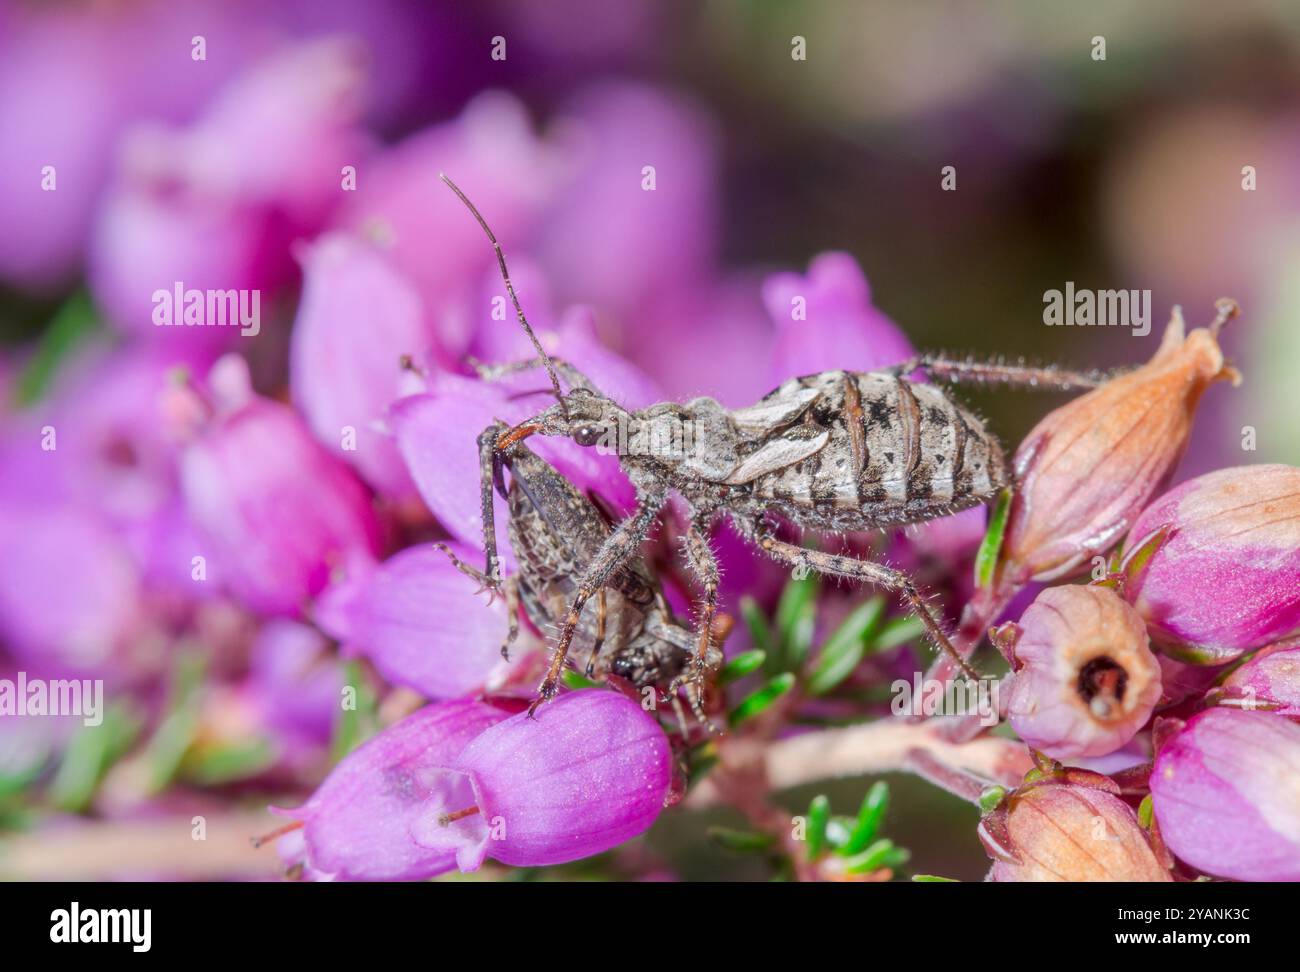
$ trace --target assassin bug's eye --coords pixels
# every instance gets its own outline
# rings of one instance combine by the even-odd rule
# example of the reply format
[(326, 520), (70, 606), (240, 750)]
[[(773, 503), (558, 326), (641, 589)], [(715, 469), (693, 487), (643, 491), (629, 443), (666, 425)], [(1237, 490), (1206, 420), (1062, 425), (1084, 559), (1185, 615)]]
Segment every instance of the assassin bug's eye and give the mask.
[(597, 426), (579, 426), (572, 434), (572, 438), (575, 443), (584, 447), (589, 447), (595, 445), (600, 437), (600, 430)]

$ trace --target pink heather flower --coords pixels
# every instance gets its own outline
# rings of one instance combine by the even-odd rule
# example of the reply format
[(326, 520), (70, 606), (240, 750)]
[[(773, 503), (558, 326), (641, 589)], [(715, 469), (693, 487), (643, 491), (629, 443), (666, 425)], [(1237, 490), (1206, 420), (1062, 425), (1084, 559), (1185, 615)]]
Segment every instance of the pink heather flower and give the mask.
[[(623, 694), (601, 689), (587, 689), (564, 695), (538, 710), (535, 719), (523, 712), (485, 730), (459, 754), (427, 800), (411, 831), (417, 843), (431, 850), (454, 850), (460, 869), (475, 870), (486, 856), (512, 866), (546, 866), (598, 854), (645, 832), (657, 818), (669, 793), (672, 760), (668, 741), (656, 720)], [(446, 817), (473, 807), (478, 812), (450, 821)]]
[(380, 733), (342, 760), (304, 806), (294, 810), (272, 810), (305, 823), (301, 836), (292, 833), (282, 839), (282, 850), (299, 851), (313, 876), (353, 880), (420, 880), (451, 870), (456, 864), (455, 848), (420, 846), (410, 832), (427, 810), (427, 801), (442, 791), (450, 799), (473, 800), (472, 788), (463, 785), (461, 774), (446, 771), (466, 745), (484, 730), (508, 717), (511, 712), (482, 702), (465, 699), (431, 704)]
[[(305, 283), (290, 342), (290, 384), (295, 402), (324, 446), (352, 465), (379, 491), (397, 499), (414, 494), (414, 487), (393, 439), (381, 427), (387, 407), (401, 395), (404, 376), (400, 362), (404, 355), (419, 363), (427, 360), (433, 338), (417, 292), (378, 248), (342, 233), (327, 233), (301, 252)], [(353, 441), (345, 448), (349, 434)]]
[(324, 39), (288, 48), (261, 62), (222, 92), (201, 120), (182, 130), (140, 125), (125, 137), (119, 171), (104, 204), (92, 245), (90, 282), (109, 318), (124, 331), (162, 342), (179, 353), (228, 346), (240, 328), (214, 325), (183, 326), (179, 307), (172, 312), (178, 326), (158, 326), (154, 294), (182, 284), (185, 290), (259, 291), (260, 310), (267, 313), (273, 292), (293, 276), (288, 246), (297, 236), (315, 232), (342, 196), (342, 165), (359, 163), (366, 144), (355, 125), (360, 108), (361, 73), (358, 47), (340, 39)]
[[(438, 176), (443, 172), (456, 181), (487, 219), (510, 257), (520, 252), (520, 243), (533, 228), (550, 193), (556, 171), (556, 154), (536, 138), (523, 106), (507, 94), (489, 93), (476, 97), (455, 120), (424, 130), (379, 154), (358, 178), (356, 192), (348, 192), (334, 225), (387, 244), (392, 262), (418, 289), (432, 311), (496, 263), (493, 252), (479, 225)], [(450, 347), (450, 353), (457, 357), (464, 348)]]
[(645, 339), (641, 323), (646, 305), (663, 299), (665, 288), (682, 290), (705, 282), (715, 263), (718, 231), (717, 152), (711, 121), (688, 101), (647, 85), (619, 82), (593, 86), (559, 109), (556, 133), (567, 152), (563, 181), (538, 232), (536, 254), (564, 299), (593, 303), (619, 327), (625, 344)]
[(66, 505), (44, 507), (28, 504), (6, 504), (0, 508), (0, 640), (25, 665), (53, 671), (86, 674), (106, 671), (125, 648), (135, 643), (141, 633), (142, 606), (139, 574), (126, 545), (98, 517)]
[[(506, 611), (500, 599), (489, 605), (486, 595), (476, 593), (476, 583), (453, 567), (447, 555), (429, 543), (403, 550), (376, 567), (358, 571), (356, 576), (333, 587), (322, 597), (316, 620), (348, 649), (366, 655), (389, 682), (410, 687), (431, 698), (449, 698), (480, 690), (506, 671), (500, 648), (507, 631)], [(481, 566), (482, 555), (476, 548), (450, 543), (457, 558)]]
[(1019, 667), (1014, 676), (1009, 703), (1009, 722), (1026, 743), (1054, 758), (1063, 760), (1106, 755), (1125, 746), (1147, 722), (1161, 694), (1160, 667), (1149, 649), (1147, 633), (1139, 615), (1111, 589), (1091, 586), (1062, 586), (1044, 590), (1022, 616), (1013, 630), (1015, 659)]
[[(704, 394), (733, 409), (751, 405), (774, 388), (769, 376), (772, 365), (772, 325), (759, 299), (757, 282), (746, 274), (716, 283), (711, 282), (686, 292), (670, 290), (635, 319), (645, 323), (627, 337), (621, 350), (657, 381), (668, 399), (687, 400)], [(637, 338), (636, 333), (655, 334), (654, 342)], [(662, 353), (665, 348), (687, 349), (686, 353)], [(727, 367), (719, 367), (719, 362), (727, 362)]]
[[(193, 111), (245, 56), (247, 25), (224, 4), (196, 0), (192, 2), (79, 6), (6, 3), (0, 13), (0, 132), (0, 198), (4, 198), (6, 232), (0, 238), (0, 277), (29, 290), (48, 290), (64, 283), (80, 263), (99, 197), (110, 174), (112, 153), (122, 126), (140, 117), (181, 119)], [(189, 58), (188, 40), (199, 21), (211, 48), (227, 54), (198, 66)], [(43, 167), (54, 166), (56, 191), (42, 188)]]
[(329, 743), (340, 710), (343, 676), (324, 636), (312, 626), (285, 619), (272, 619), (261, 626), (251, 648), (249, 687), (255, 703), (263, 714), (263, 724), (280, 738), (283, 748), (291, 751), (312, 750)]
[[(400, 399), (390, 408), (387, 421), (422, 498), (442, 525), (458, 539), (481, 548), (483, 540), (480, 500), (480, 470), (477, 435), (495, 421), (518, 422), (546, 407), (553, 400), (541, 395), (511, 397), (511, 388), (538, 389), (545, 386), (545, 376), (523, 376), (519, 380), (525, 384), (492, 383), (444, 373), (430, 375), (427, 391)], [(528, 445), (582, 489), (596, 489), (620, 511), (630, 510), (635, 498), (631, 484), (619, 470), (617, 455), (601, 455), (597, 449), (584, 449), (560, 438), (534, 437)], [(504, 537), (508, 512), (499, 495), (494, 499), (502, 566), (508, 569), (514, 564)]]
[(769, 378), (774, 386), (792, 376), (831, 370), (872, 371), (903, 362), (914, 353), (910, 343), (893, 322), (872, 304), (869, 284), (854, 258), (845, 252), (826, 252), (812, 259), (807, 275), (780, 273), (769, 276), (763, 285), (763, 299), (777, 331)]
[(1008, 518), (1000, 568), (1006, 583), (1016, 587), (1031, 579), (1045, 581), (1071, 576), (1119, 543), (1150, 499), (1167, 483), (1186, 447), (1195, 411), (1204, 390), (1212, 383), (1240, 377), (1225, 362), (1214, 331), (1200, 327), (1185, 336), (1182, 316), (1176, 310), (1156, 353), (1148, 364), (1112, 379), (1048, 414), (1026, 437), (1015, 454), (1014, 469), (1018, 485)]
[(1232, 671), (1222, 683), (1226, 696), (1243, 709), (1264, 708), (1283, 716), (1300, 717), (1300, 646), (1279, 646), (1262, 650), (1244, 664)]
[(381, 532), (368, 495), (349, 469), (316, 442), (301, 419), (291, 408), (252, 393), (245, 361), (230, 354), (216, 363), (209, 377), (214, 415), (182, 452), (180, 460), (181, 484), (187, 512), (207, 543), (194, 553), (215, 561), (232, 593), (255, 612), (273, 615), (295, 615), (328, 584), (331, 570), (353, 557), (377, 554)]
[(1186, 660), (1202, 663), (1226, 662), (1250, 649), (1273, 643), (1300, 631), (1300, 469), (1283, 465), (1260, 465), (1219, 470), (1191, 480), (1165, 494), (1140, 515), (1129, 535), (1128, 547), (1139, 557), (1143, 541), (1162, 526), (1169, 530), (1167, 538), (1127, 580), (1125, 593), (1152, 630), (1152, 637), (1162, 649)]
[(1150, 780), (1154, 809), (1164, 841), (1175, 855), (1198, 870), (1219, 877), (1251, 881), (1300, 881), (1300, 730), (1300, 726), (1276, 714), (1213, 708), (1194, 717), (1159, 751)]
[(996, 813), (1002, 816), (999, 847), (990, 842), (983, 827), (980, 833), (995, 860), (989, 879), (1000, 882), (1028, 881), (1033, 882), (1170, 882), (1169, 872), (1160, 865), (1133, 810), (1116, 795), (1098, 787), (1063, 782), (1047, 781), (1028, 785), (1010, 796)]

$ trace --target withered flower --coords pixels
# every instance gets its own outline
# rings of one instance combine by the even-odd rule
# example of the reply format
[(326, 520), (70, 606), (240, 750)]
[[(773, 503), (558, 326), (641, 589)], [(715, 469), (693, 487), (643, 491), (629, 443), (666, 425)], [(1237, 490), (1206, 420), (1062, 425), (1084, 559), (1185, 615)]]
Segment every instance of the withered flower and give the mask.
[(1221, 300), (1214, 323), (1185, 335), (1182, 313), (1175, 307), (1158, 351), (1147, 365), (1115, 378), (1050, 413), (1032, 430), (1015, 454), (1014, 465), (1017, 482), (1002, 550), (1003, 581), (1016, 586), (1030, 580), (1049, 580), (1074, 575), (1095, 556), (1107, 552), (1120, 541), (1149, 500), (1166, 484), (1187, 445), (1195, 410), (1205, 388), (1219, 380), (1239, 381), (1237, 370), (1226, 364), (1217, 339), (1222, 325), (1238, 311), (1234, 302)]

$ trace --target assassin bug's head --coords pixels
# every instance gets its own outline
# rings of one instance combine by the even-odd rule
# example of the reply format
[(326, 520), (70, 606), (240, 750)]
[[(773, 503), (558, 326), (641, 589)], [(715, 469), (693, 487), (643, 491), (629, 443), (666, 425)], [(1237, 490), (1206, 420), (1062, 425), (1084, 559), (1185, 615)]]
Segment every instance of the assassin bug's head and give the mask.
[(535, 434), (567, 437), (583, 448), (617, 444), (620, 428), (627, 429), (630, 414), (615, 402), (599, 392), (586, 387), (577, 387), (558, 399), (556, 404), (501, 434), (496, 443), (497, 450), (509, 448), (513, 444)]

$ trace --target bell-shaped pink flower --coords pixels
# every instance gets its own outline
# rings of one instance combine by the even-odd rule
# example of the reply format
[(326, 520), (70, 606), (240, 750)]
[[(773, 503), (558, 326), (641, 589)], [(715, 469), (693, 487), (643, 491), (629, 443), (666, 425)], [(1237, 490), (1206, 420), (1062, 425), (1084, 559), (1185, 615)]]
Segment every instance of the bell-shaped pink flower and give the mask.
[(1236, 668), (1221, 683), (1228, 703), (1246, 710), (1259, 709), (1294, 718), (1300, 717), (1300, 647), (1290, 644), (1262, 650), (1244, 664)]
[(486, 856), (513, 866), (546, 866), (598, 854), (645, 832), (658, 817), (670, 789), (672, 760), (668, 740), (655, 719), (625, 695), (602, 689), (586, 689), (562, 696), (537, 711), (535, 719), (523, 712), (485, 730), (461, 752), (429, 798), (411, 831), (417, 843), (433, 851), (454, 851), (461, 870), (476, 869)]
[(905, 361), (914, 353), (910, 343), (896, 325), (872, 304), (869, 284), (853, 256), (842, 252), (827, 252), (814, 257), (807, 274), (781, 273), (768, 277), (763, 285), (763, 298), (777, 331), (769, 378), (775, 386), (792, 375), (802, 375), (837, 369), (869, 372)]
[[(389, 682), (410, 687), (431, 698), (450, 698), (482, 689), (506, 671), (500, 649), (507, 630), (506, 612), (500, 599), (490, 604), (486, 596), (478, 593), (474, 581), (457, 570), (445, 553), (429, 543), (405, 549), (376, 567), (359, 569), (354, 576), (329, 589), (321, 598), (315, 620), (348, 649), (366, 655)], [(466, 563), (477, 563), (483, 556), (476, 549), (460, 544), (449, 544), (456, 556)]]
[(1194, 717), (1159, 751), (1150, 780), (1154, 809), (1164, 841), (1174, 854), (1196, 869), (1210, 875), (1246, 881), (1300, 881), (1300, 726), (1277, 714), (1212, 708)]
[(1017, 665), (1009, 703), (1009, 719), (1014, 729), (1030, 746), (1061, 760), (1105, 755), (1121, 748), (1145, 725), (1161, 695), (1160, 667), (1149, 648), (1146, 630), (1137, 613), (1110, 588), (1068, 585), (1043, 590), (1014, 627), (999, 629), (999, 637), (1012, 638)]
[(373, 737), (338, 764), (309, 800), (299, 809), (274, 811), (304, 823), (301, 835), (291, 834), (281, 840), (303, 855), (301, 862), (314, 876), (353, 880), (421, 880), (452, 869), (456, 863), (455, 848), (429, 848), (416, 843), (410, 834), (434, 794), (447, 790), (448, 799), (471, 798), (469, 787), (456, 787), (461, 775), (446, 772), (467, 744), (487, 728), (510, 716), (510, 711), (471, 699), (431, 704)]
[(200, 119), (183, 129), (140, 124), (125, 136), (118, 170), (102, 210), (91, 246), (91, 281), (97, 300), (117, 327), (184, 354), (229, 346), (241, 329), (209, 319), (187, 325), (179, 307), (170, 307), (170, 324), (156, 295), (181, 290), (240, 294), (251, 319), (255, 294), (257, 322), (243, 325), (245, 335), (256, 336), (276, 290), (293, 277), (289, 246), (297, 237), (316, 232), (344, 195), (344, 165), (360, 166), (367, 144), (357, 125), (362, 101), (362, 50), (353, 42), (336, 36), (278, 50), (224, 88)]
[(180, 454), (181, 490), (189, 516), (201, 534), (206, 546), (194, 554), (215, 560), (229, 589), (252, 610), (269, 615), (295, 615), (329, 583), (331, 571), (357, 556), (373, 556), (380, 548), (380, 528), (366, 490), (344, 464), (322, 448), (293, 409), (252, 393), (244, 360), (229, 354), (214, 365), (209, 380), (213, 416)]
[[(1143, 512), (1128, 535), (1130, 556), (1141, 560), (1126, 579), (1125, 594), (1147, 622), (1155, 642), (1168, 654), (1207, 665), (1231, 660), (1248, 650), (1273, 643), (1300, 632), (1300, 468), (1274, 464), (1228, 468), (1193, 479), (1166, 493)], [(1143, 550), (1144, 541), (1163, 527), (1167, 535), (1152, 552)]]
[(290, 381), (294, 402), (304, 414), (320, 442), (356, 468), (375, 489), (397, 499), (414, 494), (414, 488), (394, 441), (381, 427), (387, 407), (401, 395), (403, 356), (417, 362), (426, 361), (432, 340), (418, 293), (379, 248), (343, 233), (329, 233), (300, 251), (305, 283), (290, 341)]

